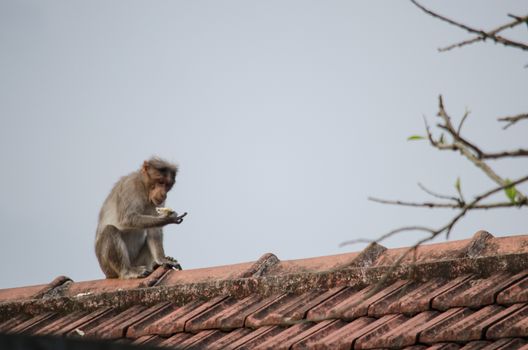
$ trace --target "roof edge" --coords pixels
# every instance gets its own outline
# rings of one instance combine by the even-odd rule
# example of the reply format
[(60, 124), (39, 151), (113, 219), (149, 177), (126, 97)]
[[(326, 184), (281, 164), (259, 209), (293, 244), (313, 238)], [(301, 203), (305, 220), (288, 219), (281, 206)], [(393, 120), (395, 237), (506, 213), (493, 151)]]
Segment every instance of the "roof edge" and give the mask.
[(467, 274), (474, 274), (482, 276), (488, 276), (496, 272), (505, 271), (516, 273), (528, 268), (528, 252), (517, 253), (441, 260), (411, 264), (374, 266), (370, 267), (350, 267), (319, 272), (304, 272), (267, 276), (255, 276), (231, 279), (200, 282), (165, 286), (161, 285), (124, 290), (118, 290), (89, 295), (80, 295), (75, 297), (61, 296), (53, 296), (45, 298), (8, 301), (0, 303), (0, 319), (4, 320), (20, 312), (31, 314), (60, 310), (66, 312), (81, 310), (88, 311), (107, 306), (120, 309), (139, 304), (148, 306), (169, 300), (175, 304), (182, 305), (194, 299), (207, 299), (221, 295), (228, 295), (238, 298), (256, 294), (264, 296), (281, 293), (302, 293), (316, 289), (325, 289), (346, 286), (355, 286), (359, 288), (380, 282), (384, 284), (400, 279), (409, 279), (423, 281), (438, 277), (454, 278)]

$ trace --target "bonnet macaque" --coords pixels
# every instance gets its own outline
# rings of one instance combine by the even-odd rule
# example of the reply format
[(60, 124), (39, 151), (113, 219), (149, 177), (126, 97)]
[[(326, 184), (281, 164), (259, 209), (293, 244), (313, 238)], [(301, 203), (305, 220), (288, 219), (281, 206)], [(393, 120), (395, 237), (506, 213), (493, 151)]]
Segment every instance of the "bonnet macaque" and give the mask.
[(145, 277), (151, 273), (157, 266), (166, 265), (174, 268), (181, 269), (180, 265), (175, 259), (165, 256), (163, 245), (163, 236), (162, 227), (169, 224), (180, 224), (187, 213), (179, 215), (171, 210), (155, 210), (159, 207), (163, 207), (168, 193), (174, 185), (176, 175), (178, 170), (177, 166), (159, 158), (152, 158), (145, 161), (139, 170), (121, 178), (115, 185), (106, 199), (100, 211), (95, 243), (95, 251), (102, 270), (107, 278), (118, 278), (125, 279)]

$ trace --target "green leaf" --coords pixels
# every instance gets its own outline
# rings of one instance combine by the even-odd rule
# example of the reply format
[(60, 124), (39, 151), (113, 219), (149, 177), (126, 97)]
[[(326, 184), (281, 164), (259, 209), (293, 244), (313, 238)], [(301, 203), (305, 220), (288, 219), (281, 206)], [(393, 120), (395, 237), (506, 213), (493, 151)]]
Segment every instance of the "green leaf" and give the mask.
[[(516, 188), (513, 186), (508, 186), (504, 188), (504, 190), (506, 195), (512, 204), (516, 202), (517, 192)], [(511, 180), (509, 179), (505, 179), (505, 183), (508, 185), (509, 184), (511, 184)]]
[(455, 187), (458, 193), (461, 193), (461, 182), (460, 177), (457, 177), (457, 179), (455, 183)]
[(412, 135), (407, 138), (407, 141), (420, 140), (425, 139), (425, 137), (424, 136), (416, 135)]
[(439, 139), (439, 143), (442, 144), (446, 143), (445, 142), (444, 138), (444, 134), (442, 133)]

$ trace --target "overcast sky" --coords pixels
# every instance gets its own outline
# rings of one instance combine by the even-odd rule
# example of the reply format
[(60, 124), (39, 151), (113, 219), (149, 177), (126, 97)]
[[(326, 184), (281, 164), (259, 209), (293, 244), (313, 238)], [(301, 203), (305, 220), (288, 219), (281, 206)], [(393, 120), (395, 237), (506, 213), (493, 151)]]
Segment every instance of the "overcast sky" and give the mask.
[[(165, 251), (188, 269), (256, 260), (268, 251), (285, 260), (328, 255), (363, 249), (361, 245), (338, 248), (339, 243), (348, 239), (376, 237), (398, 226), (412, 224), (441, 226), (453, 212), (388, 207), (367, 201), (368, 196), (417, 200), (429, 199), (416, 185), (419, 181), (438, 192), (454, 193), (454, 182), (459, 175), (467, 197), (496, 185), (457, 154), (435, 151), (424, 142), (406, 142), (408, 135), (423, 133), (423, 114), (434, 123), (438, 94), (443, 93), (447, 109), (457, 121), (468, 107), (472, 112), (465, 125), (466, 135), (487, 150), (527, 147), (528, 121), (504, 131), (495, 118), (528, 111), (528, 54), (487, 42), (441, 54), (435, 49), (469, 37), (465, 32), (425, 15), (408, 1), (84, 1), (0, 0), (0, 215), (2, 242), (0, 246), (0, 288), (45, 283), (62, 274), (77, 281), (103, 278), (93, 250), (98, 210), (117, 178), (138, 169), (144, 159), (156, 154), (178, 163), (182, 169), (166, 205), (189, 214), (182, 225), (165, 227)], [(424, 4), (468, 24), (490, 29), (511, 20), (506, 14), (527, 15), (527, 1), (428, 1)], [(497, 236), (528, 233), (526, 209), (473, 213), (456, 226), (451, 239), (466, 239), (482, 228)], [(526, 174), (527, 159), (492, 163), (501, 176), (513, 178)], [(387, 247), (409, 246), (422, 235), (408, 233), (384, 242)], [(511, 34), (526, 41), (528, 34), (525, 25)]]

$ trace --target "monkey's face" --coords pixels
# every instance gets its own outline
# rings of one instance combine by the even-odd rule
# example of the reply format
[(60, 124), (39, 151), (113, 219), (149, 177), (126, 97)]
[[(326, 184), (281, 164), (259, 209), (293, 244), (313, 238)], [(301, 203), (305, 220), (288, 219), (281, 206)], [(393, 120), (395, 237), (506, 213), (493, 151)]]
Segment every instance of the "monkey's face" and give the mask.
[(149, 168), (143, 173), (147, 176), (149, 185), (149, 192), (148, 196), (150, 202), (156, 206), (163, 205), (166, 199), (168, 193), (174, 185), (175, 179), (175, 173), (167, 169), (161, 169)]
[(149, 192), (149, 201), (156, 206), (158, 206), (163, 205), (166, 199), (168, 191), (171, 190), (167, 188), (167, 186), (163, 183), (157, 183), (153, 184)]

